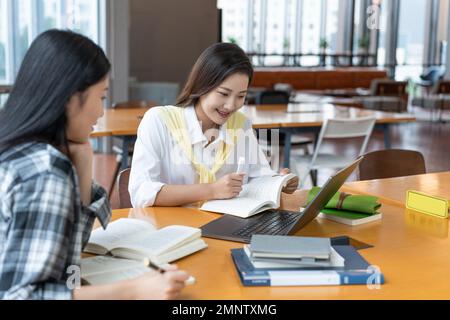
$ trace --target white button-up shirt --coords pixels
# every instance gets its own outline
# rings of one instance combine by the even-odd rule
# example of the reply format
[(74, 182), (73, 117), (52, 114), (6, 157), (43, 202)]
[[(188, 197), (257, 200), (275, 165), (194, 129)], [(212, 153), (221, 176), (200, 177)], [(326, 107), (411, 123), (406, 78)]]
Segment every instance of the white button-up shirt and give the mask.
[[(199, 176), (191, 162), (186, 156), (177, 142), (173, 139), (169, 130), (158, 114), (158, 107), (154, 107), (146, 113), (139, 127), (132, 163), (129, 185), (129, 191), (133, 207), (144, 207), (153, 206), (158, 193), (164, 185), (179, 185), (196, 184), (199, 180)], [(261, 149), (253, 132), (251, 122), (246, 119), (243, 133), (239, 137), (224, 165), (216, 174), (216, 180), (230, 173), (236, 172), (239, 158), (244, 156), (245, 160), (244, 171), (249, 178), (265, 175), (272, 175), (276, 174), (271, 168), (267, 159)], [(208, 140), (202, 131), (201, 125), (197, 117), (194, 107), (190, 105), (184, 112), (188, 133), (196, 159), (211, 169), (214, 163), (216, 153), (221, 141), (230, 141), (227, 131), (226, 123), (220, 127), (218, 137), (208, 145)]]

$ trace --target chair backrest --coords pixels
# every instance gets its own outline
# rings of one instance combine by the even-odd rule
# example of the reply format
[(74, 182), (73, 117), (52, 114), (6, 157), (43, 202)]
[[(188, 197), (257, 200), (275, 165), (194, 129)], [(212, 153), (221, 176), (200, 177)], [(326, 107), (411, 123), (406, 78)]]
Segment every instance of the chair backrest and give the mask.
[(291, 84), (287, 83), (275, 83), (273, 87), (273, 90), (278, 91), (284, 91), (288, 93), (290, 95), (294, 90), (293, 86)]
[(371, 84), (370, 91), (371, 96), (399, 96), (407, 99), (407, 94), (406, 90), (407, 86), (407, 81), (398, 81), (387, 79), (374, 79)]
[(114, 104), (113, 107), (115, 109), (122, 109), (141, 108), (149, 108), (153, 107), (157, 105), (154, 101), (136, 100), (129, 100), (131, 101), (127, 101)]
[(119, 198), (119, 205), (120, 209), (132, 208), (131, 200), (130, 195), (128, 190), (129, 180), (131, 169), (128, 168), (120, 172), (118, 180)]
[(387, 150), (383, 150), (371, 152), (364, 155), (364, 158), (359, 165), (359, 180), (365, 180), (380, 179), (387, 178), (421, 174), (426, 174), (425, 161), (423, 155), (419, 152), (411, 150), (389, 149)]
[(433, 83), (443, 77), (445, 73), (445, 68), (443, 68), (440, 66), (433, 66), (431, 67), (430, 67), (419, 77), (423, 80), (429, 81)]
[(315, 163), (317, 157), (323, 141), (325, 139), (354, 138), (360, 137), (364, 137), (364, 139), (358, 156), (364, 154), (376, 121), (375, 117), (363, 117), (365, 118), (347, 119), (328, 119), (324, 124), (320, 132), (317, 143), (311, 162), (311, 164)]
[(431, 94), (450, 94), (450, 80), (438, 80), (433, 87)]
[(257, 94), (255, 98), (255, 104), (288, 104), (290, 96), (288, 92), (284, 91), (274, 90), (269, 90), (265, 91), (262, 91)]

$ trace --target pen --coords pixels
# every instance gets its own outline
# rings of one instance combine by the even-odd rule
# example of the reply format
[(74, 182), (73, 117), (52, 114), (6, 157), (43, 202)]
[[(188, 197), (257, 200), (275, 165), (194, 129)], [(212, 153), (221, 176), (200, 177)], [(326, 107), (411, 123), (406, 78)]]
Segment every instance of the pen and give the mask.
[[(146, 266), (162, 274), (166, 272), (166, 270), (153, 263), (150, 259), (146, 258), (144, 261), (145, 266)], [(185, 281), (185, 285), (191, 285), (195, 284), (196, 280), (193, 276), (189, 276), (189, 278)]]
[(238, 167), (236, 171), (237, 174), (242, 173), (244, 165), (245, 165), (245, 159), (244, 157), (240, 157), (238, 161)]
[(166, 270), (160, 267), (155, 264), (149, 259), (144, 259), (144, 262), (145, 266), (146, 266), (162, 274), (166, 272)]

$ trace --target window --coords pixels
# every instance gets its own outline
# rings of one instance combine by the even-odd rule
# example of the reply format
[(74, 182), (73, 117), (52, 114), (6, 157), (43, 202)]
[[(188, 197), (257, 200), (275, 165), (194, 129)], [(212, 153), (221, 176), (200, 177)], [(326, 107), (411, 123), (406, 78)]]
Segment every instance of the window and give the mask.
[[(302, 10), (301, 17), (302, 15), (301, 29), (301, 37), (300, 49), (302, 53), (307, 54), (317, 54), (319, 51), (319, 47), (321, 35), (321, 12), (322, 2), (315, 0), (302, 0)], [(315, 66), (319, 64), (319, 57), (315, 56), (303, 56), (300, 60), (301, 65), (306, 66)]]
[(89, 37), (93, 40), (98, 43), (100, 38), (99, 29), (99, 21), (100, 3), (105, 0), (0, 0), (0, 83), (12, 83), (19, 69), (24, 56), (29, 46), (36, 36), (44, 31), (52, 28), (69, 29), (83, 34)]
[[(426, 26), (433, 32), (438, 32), (437, 39), (432, 39), (434, 47), (430, 62), (444, 60), (447, 48), (446, 38), (449, 0), (439, 0), (439, 17), (431, 17), (429, 5), (432, 1), (418, 0), (246, 0), (218, 0), (223, 13), (222, 40), (239, 44), (246, 52), (253, 53), (253, 63), (257, 66), (274, 66), (278, 65), (291, 66), (314, 66), (332, 64), (340, 59), (325, 59), (321, 52), (344, 54), (352, 52), (362, 56), (353, 58), (353, 65), (377, 64), (387, 68), (392, 75), (396, 72), (398, 79), (417, 77), (422, 71), (425, 56), (429, 51), (424, 50), (431, 44), (425, 34)], [(377, 25), (369, 28), (368, 23), (373, 20), (375, 14)], [(376, 10), (371, 6), (378, 6), (376, 12), (372, 12), (368, 9)], [(435, 25), (439, 25), (439, 31), (435, 30)], [(366, 58), (367, 53), (375, 57)], [(432, 25), (427, 22), (434, 21)], [(344, 61), (350, 61), (347, 57)]]
[(6, 45), (8, 41), (7, 24), (7, 8), (5, 0), (0, 0), (0, 83), (6, 83), (7, 75), (8, 72), (7, 67), (8, 66), (7, 59), (7, 54)]
[(265, 65), (284, 65), (286, 59), (281, 54), (290, 52), (290, 48), (295, 40), (295, 36), (292, 32), (295, 26), (293, 13), (295, 13), (295, 1), (291, 0), (271, 0), (267, 2), (267, 13), (268, 11), (266, 22), (266, 31), (265, 52), (271, 54), (276, 54), (273, 56), (266, 57)]
[(248, 50), (247, 45), (246, 32), (247, 10), (247, 1), (241, 0), (227, 0), (219, 3), (219, 5), (222, 9), (222, 31), (223, 29), (222, 38), (223, 41), (237, 44), (245, 50)]
[(377, 63), (383, 67), (386, 63), (386, 46), (387, 24), (387, 14), (388, 12), (387, 7), (388, 9), (387, 1), (382, 1), (380, 7), (380, 14), (379, 35), (378, 48), (377, 53), (378, 59)]
[(339, 0), (327, 0), (325, 8), (326, 14), (325, 23), (325, 27), (324, 34), (325, 32), (325, 37), (329, 45), (329, 50), (332, 52), (336, 52), (337, 47), (338, 33), (339, 6)]
[(420, 0), (410, 0), (406, 1), (402, 0), (400, 3), (399, 28), (398, 33), (398, 40), (396, 52), (396, 58), (398, 66), (396, 69), (396, 78), (399, 80), (404, 80), (408, 78), (417, 78), (422, 72), (422, 67), (424, 51), (425, 14), (426, 10), (426, 1)]
[(445, 64), (447, 53), (447, 34), (449, 27), (449, 19), (448, 15), (450, 2), (449, 0), (443, 0), (438, 4), (440, 5), (439, 9), (438, 26), (438, 47), (437, 58), (438, 64)]

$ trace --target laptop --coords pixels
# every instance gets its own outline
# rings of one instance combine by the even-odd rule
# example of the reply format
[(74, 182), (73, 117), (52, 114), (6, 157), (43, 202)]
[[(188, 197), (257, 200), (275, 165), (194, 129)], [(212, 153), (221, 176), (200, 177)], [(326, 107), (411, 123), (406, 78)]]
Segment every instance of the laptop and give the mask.
[(249, 243), (253, 234), (278, 235), (292, 235), (304, 227), (315, 218), (340, 188), (362, 160), (364, 156), (361, 156), (348, 166), (329, 178), (320, 191), (303, 211), (290, 211), (277, 209), (265, 211), (257, 215), (247, 218), (242, 218), (230, 215), (225, 215), (201, 227), (203, 237), (234, 241), (238, 242)]

